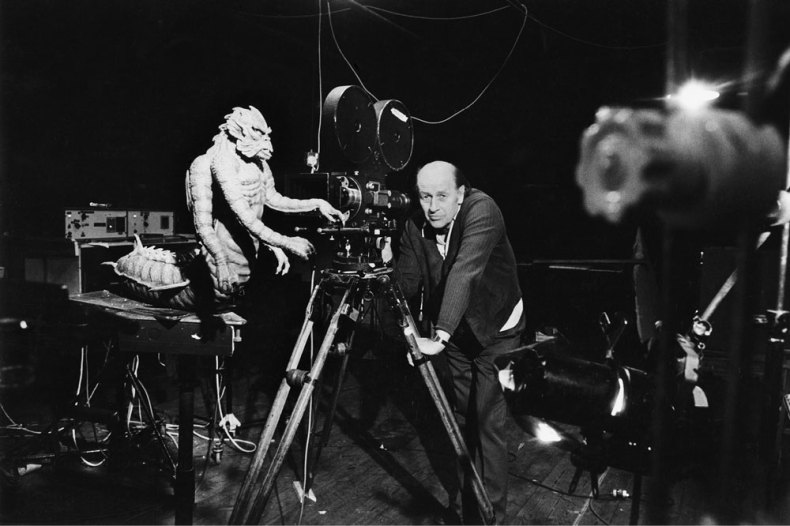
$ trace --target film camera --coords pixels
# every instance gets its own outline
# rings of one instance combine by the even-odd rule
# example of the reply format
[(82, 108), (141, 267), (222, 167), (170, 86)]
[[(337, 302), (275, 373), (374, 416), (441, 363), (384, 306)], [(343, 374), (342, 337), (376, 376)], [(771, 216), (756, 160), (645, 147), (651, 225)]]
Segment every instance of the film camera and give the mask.
[[(297, 199), (322, 198), (347, 215), (344, 225), (328, 224), (312, 229), (318, 233), (330, 236), (334, 243), (332, 265), (338, 271), (367, 271), (384, 266), (382, 251), (387, 238), (397, 231), (397, 219), (410, 205), (410, 198), (404, 193), (386, 188), (386, 178), (389, 173), (403, 169), (411, 158), (413, 143), (412, 121), (406, 107), (398, 100), (383, 100), (376, 102), (359, 86), (338, 86), (328, 94), (323, 107), (324, 118), (330, 120), (339, 146), (344, 157), (354, 165), (355, 169), (349, 172), (323, 172), (289, 175), (286, 180), (286, 194)], [(312, 230), (302, 226), (298, 231)]]

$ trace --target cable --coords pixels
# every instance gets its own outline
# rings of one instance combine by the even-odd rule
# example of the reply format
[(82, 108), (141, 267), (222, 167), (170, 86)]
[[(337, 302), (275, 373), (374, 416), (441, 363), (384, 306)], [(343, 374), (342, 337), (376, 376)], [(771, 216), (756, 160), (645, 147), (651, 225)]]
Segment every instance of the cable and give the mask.
[[(447, 117), (437, 120), (428, 120), (413, 116), (412, 120), (425, 124), (434, 125), (445, 123), (469, 109), (478, 102), (501, 73), (504, 69), (517, 46), (521, 38), (529, 16), (525, 8), (523, 20), (515, 40), (501, 65), (492, 77), (472, 101), (460, 109), (452, 113)], [(338, 51), (342, 58), (366, 93), (376, 101), (379, 100), (365, 85), (362, 79), (346, 56), (341, 47), (337, 38), (332, 20), (332, 13), (329, 0), (327, 0), (327, 15), (333, 40)]]
[(525, 12), (521, 26), (514, 42), (504, 60), (494, 75), (475, 98), (468, 104), (459, 110), (447, 117), (436, 121), (430, 121), (415, 117), (412, 117), (413, 120), (426, 124), (442, 124), (457, 116), (473, 106), (479, 100), (498, 77), (504, 69), (517, 46), (521, 38), (529, 16), (525, 7)]
[(8, 426), (1, 426), (0, 429), (5, 430), (15, 431), (19, 431), (29, 433), (35, 435), (39, 435), (43, 433), (41, 431), (37, 431), (24, 427), (20, 424), (15, 424)]
[[(88, 372), (89, 366), (87, 354), (87, 346), (81, 346), (80, 363), (78, 381), (75, 396), (78, 398), (82, 391), (83, 377), (85, 380), (85, 385), (86, 405), (90, 407), (90, 399), (93, 394), (88, 392), (89, 388), (89, 379)], [(105, 463), (107, 456), (102, 452), (103, 457), (101, 461), (97, 462), (91, 462), (84, 457), (76, 438), (76, 429), (72, 427), (71, 434), (72, 440), (82, 463), (91, 467), (98, 467)]]
[[(108, 458), (104, 451), (100, 451), (103, 457), (100, 461), (96, 462), (92, 462), (86, 459), (77, 441), (76, 434), (76, 429), (72, 427), (71, 433), (71, 437), (74, 445), (79, 455), (81, 462), (86, 465), (90, 467), (98, 467), (104, 464)], [(97, 443), (99, 442), (95, 427), (94, 425), (94, 439)], [(81, 437), (82, 435), (81, 431), (80, 433)]]
[[(105, 351), (105, 355), (101, 370), (102, 371), (105, 369), (109, 360), (110, 352), (112, 349), (112, 341), (108, 339), (104, 343)], [(89, 403), (101, 383), (100, 381), (97, 381), (93, 388), (88, 396), (88, 403)], [(101, 371), (99, 376), (101, 379)]]
[[(450, 17), (436, 17), (416, 15), (389, 10), (377, 6), (355, 2), (358, 6), (374, 11), (378, 11), (405, 18), (441, 21), (454, 21), (471, 19), (484, 16), (504, 10), (513, 9), (509, 6), (504, 6), (487, 11), (465, 15)], [(299, 15), (274, 15), (268, 14), (252, 13), (245, 11), (235, 11), (238, 13), (248, 17), (252, 17), (278, 19), (299, 19), (320, 17), (324, 14), (320, 11), (317, 13), (311, 13)], [(351, 8), (336, 9), (335, 13), (340, 13), (353, 10)]]
[(86, 350), (86, 346), (81, 346), (80, 362), (78, 380), (76, 389), (75, 396), (79, 396), (81, 392), (82, 382), (84, 371), (84, 361)]
[(16, 423), (6, 411), (1, 401), (0, 403), (0, 410), (1, 410), (3, 414), (11, 424), (13, 426), (17, 426), (20, 425)]
[(597, 519), (599, 521), (604, 524), (604, 525), (609, 526), (610, 523), (602, 518), (595, 509), (592, 504), (592, 500), (589, 503), (589, 509), (592, 513)]
[(317, 136), (317, 147), (316, 151), (318, 163), (313, 169), (313, 171), (317, 170), (320, 163), (321, 145), (321, 134), (323, 122), (323, 110), (322, 106), (323, 102), (323, 80), (322, 57), (321, 50), (322, 28), (322, 0), (317, 0), (319, 12), (318, 15), (317, 48), (318, 72), (318, 94), (319, 98), (318, 102), (319, 112), (319, 116)]
[[(509, 472), (510, 476), (529, 482), (539, 487), (567, 497), (586, 499), (590, 499), (591, 495), (587, 495), (572, 493), (544, 484), (536, 480), (513, 472)], [(622, 500), (624, 499), (608, 496), (599, 496), (598, 500), (604, 501), (605, 500)]]
[(365, 5), (366, 8), (374, 11), (378, 11), (397, 16), (414, 19), (440, 21), (450, 21), (465, 20), (485, 16), (504, 10), (511, 9), (511, 6), (504, 6), (487, 11), (468, 15), (463, 15), (452, 17), (436, 17), (416, 15), (398, 12), (371, 5)]
[(332, 11), (330, 5), (330, 1), (326, 0), (327, 12), (327, 17), (329, 24), (332, 37), (338, 51), (359, 83), (368, 95), (372, 97), (375, 101), (379, 101), (367, 88), (362, 80), (342, 50), (336, 36), (332, 20)]
[[(305, 506), (305, 501), (307, 497), (307, 490), (308, 464), (310, 449), (310, 443), (313, 430), (313, 395), (312, 392), (307, 407), (307, 413), (308, 422), (304, 449), (303, 466), (302, 495), (300, 501), (300, 509), (298, 518), (296, 524), (301, 524), (303, 517)], [(312, 327), (309, 335), (310, 347), (310, 362), (312, 365), (314, 358), (314, 345), (313, 332)], [(311, 294), (315, 284), (315, 267), (311, 269), (310, 290)]]
[(89, 376), (89, 365), (88, 358), (87, 347), (85, 347), (85, 352), (83, 353), (83, 357), (85, 365), (85, 388), (86, 404), (89, 405), (90, 401), (90, 396), (89, 389), (90, 385)]
[(598, 43), (580, 38), (574, 36), (559, 30), (542, 22), (533, 15), (530, 15), (530, 18), (542, 27), (569, 39), (583, 44), (606, 49), (619, 50), (629, 50), (646, 49), (662, 47), (666, 46), (666, 41), (660, 43), (632, 46), (617, 46)]
[[(257, 446), (254, 443), (232, 437), (225, 424), (226, 416), (222, 410), (222, 398), (224, 395), (224, 387), (221, 388), (219, 370), (220, 372), (219, 357), (215, 356), (215, 387), (217, 395), (217, 412), (220, 418), (218, 425), (224, 432), (230, 442), (235, 448), (241, 452), (250, 454), (255, 452)], [(251, 449), (246, 449), (238, 444), (244, 443), (253, 445)]]
[[(321, 17), (322, 14), (319, 10), (319, 13), (311, 13), (299, 15), (271, 15), (256, 13), (246, 12), (248, 11), (237, 10), (236, 13), (240, 14), (246, 17), (268, 18), (273, 19), (299, 19)], [(338, 13), (342, 12), (351, 11), (351, 8), (343, 8), (336, 11)]]

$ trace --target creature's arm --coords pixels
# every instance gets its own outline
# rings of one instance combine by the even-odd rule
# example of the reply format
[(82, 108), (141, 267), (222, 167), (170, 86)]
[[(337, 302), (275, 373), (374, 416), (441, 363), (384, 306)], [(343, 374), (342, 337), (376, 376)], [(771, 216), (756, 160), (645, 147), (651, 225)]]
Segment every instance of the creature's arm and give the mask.
[(212, 184), (212, 171), (208, 153), (198, 157), (194, 160), (186, 174), (187, 184), (187, 201), (188, 207), (192, 213), (195, 230), (200, 240), (216, 262), (218, 286), (223, 293), (231, 293), (234, 284), (238, 281), (235, 276), (231, 275), (228, 265), (228, 257), (216, 232), (213, 225)]
[(241, 224), (254, 236), (264, 243), (269, 245), (287, 250), (306, 260), (315, 251), (312, 244), (304, 238), (283, 236), (263, 224), (258, 214), (250, 206), (243, 192), (238, 176), (241, 166), (241, 161), (236, 155), (232, 145), (222, 145), (211, 163), (211, 170), (219, 185), (229, 206)]
[(295, 199), (284, 196), (277, 191), (275, 187), (275, 182), (270, 168), (267, 163), (263, 161), (263, 170), (262, 183), (266, 200), (266, 206), (285, 213), (309, 212), (318, 209), (328, 220), (343, 220), (343, 214), (332, 206), (325, 200), (316, 198), (310, 199)]

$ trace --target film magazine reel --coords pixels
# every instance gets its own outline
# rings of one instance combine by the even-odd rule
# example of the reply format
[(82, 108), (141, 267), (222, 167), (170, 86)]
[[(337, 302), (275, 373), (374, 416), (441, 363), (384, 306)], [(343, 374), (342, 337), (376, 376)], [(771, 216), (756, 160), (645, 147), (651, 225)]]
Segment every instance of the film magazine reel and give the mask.
[[(355, 86), (341, 86), (330, 91), (324, 106), (325, 117), (332, 118), (339, 145), (345, 157), (359, 168), (352, 173), (303, 174), (297, 177), (327, 185), (319, 189), (335, 207), (349, 214), (346, 225), (319, 229), (320, 233), (333, 235), (338, 241), (338, 251), (333, 260), (334, 268), (322, 270), (320, 282), (313, 288), (300, 332), (288, 363), (230, 517), (229, 524), (259, 524), (280, 471), (315, 390), (321, 397), (323, 368), (331, 351), (342, 360), (334, 384), (329, 414), (325, 417), (320, 439), (308, 449), (303, 483), (293, 482), (301, 502), (312, 493), (312, 485), (321, 451), (327, 441), (355, 330), (376, 297), (385, 298), (402, 330), (412, 361), (420, 373), (437, 410), (462, 469), (471, 476), (472, 486), (482, 516), (487, 525), (494, 522), (493, 508), (480, 476), (476, 469), (432, 364), (420, 351), (416, 339), (420, 334), (400, 287), (392, 276), (393, 269), (384, 265), (376, 254), (375, 240), (394, 233), (394, 213), (408, 207), (409, 201), (405, 195), (387, 190), (385, 180), (387, 173), (404, 168), (411, 156), (413, 141), (411, 120), (404, 106), (395, 100), (374, 102), (366, 92)], [(302, 368), (303, 354), (315, 323), (326, 325), (320, 345), (307, 370)], [(315, 307), (328, 295), (341, 296), (328, 321)], [(283, 415), (291, 388), (300, 391), (289, 416)], [(279, 440), (274, 437), (283, 416), (287, 422)], [(275, 442), (276, 450), (272, 456), (267, 454)]]
[(390, 99), (375, 102), (360, 86), (337, 86), (326, 97), (323, 108), (324, 117), (332, 121), (336, 137), (343, 155), (363, 173), (383, 176), (389, 171), (398, 171), (404, 168), (411, 158), (413, 147), (413, 133), (412, 120), (406, 107), (399, 101)]
[[(381, 251), (385, 238), (394, 235), (397, 230), (398, 219), (410, 206), (411, 201), (406, 193), (387, 188), (386, 180), (387, 174), (404, 169), (411, 157), (413, 146), (412, 120), (405, 106), (397, 100), (374, 101), (367, 92), (357, 86), (342, 86), (334, 88), (328, 95), (323, 106), (324, 118), (331, 123), (341, 154), (355, 167), (351, 172), (322, 172), (292, 176), (286, 181), (289, 186), (285, 193), (296, 198), (321, 197), (345, 214), (347, 218), (344, 224), (332, 224), (313, 230), (319, 234), (331, 236), (334, 241), (331, 266), (339, 272), (366, 272), (384, 267)], [(312, 229), (303, 228), (296, 231), (307, 231)]]

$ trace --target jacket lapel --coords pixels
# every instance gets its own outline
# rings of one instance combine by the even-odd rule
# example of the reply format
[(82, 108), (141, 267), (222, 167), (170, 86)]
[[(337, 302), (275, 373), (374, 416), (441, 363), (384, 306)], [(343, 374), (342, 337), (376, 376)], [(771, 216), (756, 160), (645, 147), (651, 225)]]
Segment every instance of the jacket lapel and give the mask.
[(449, 241), (449, 246), (442, 265), (442, 279), (446, 278), (453, 263), (458, 254), (460, 242), (462, 235), (464, 219), (466, 212), (465, 201), (461, 205), (461, 207), (455, 219)]

